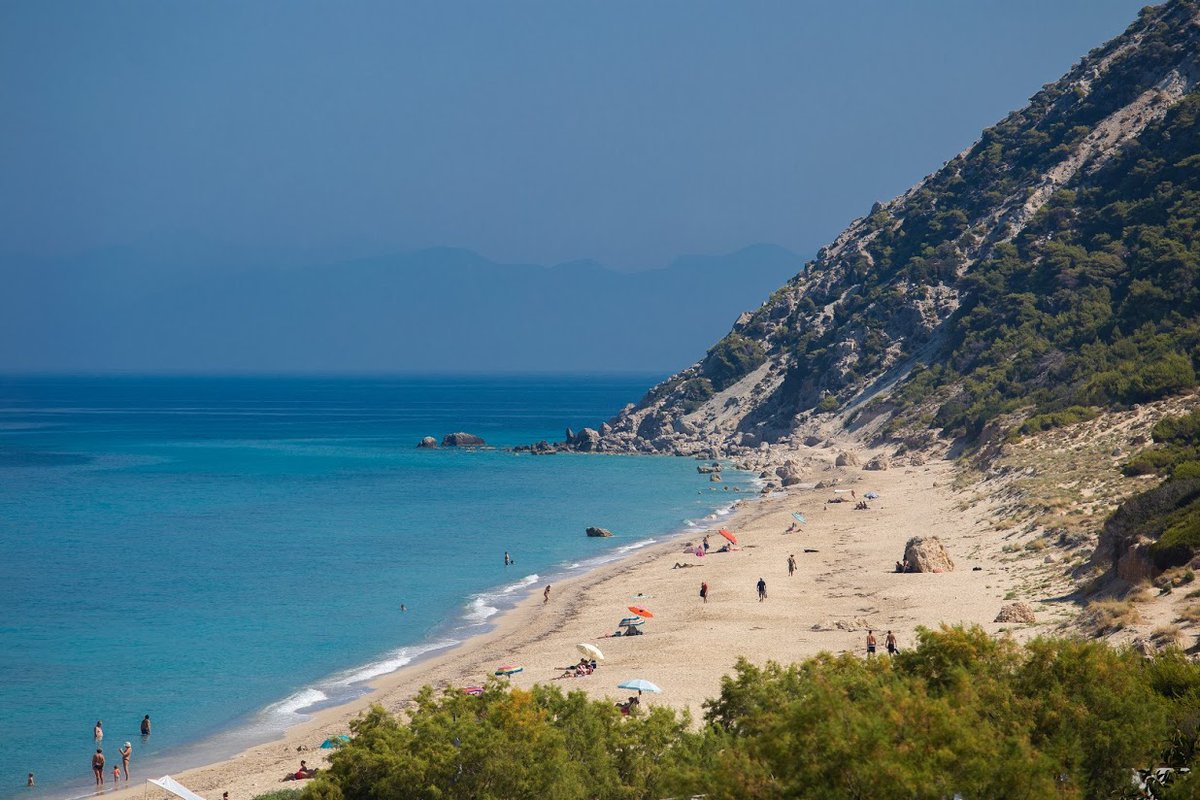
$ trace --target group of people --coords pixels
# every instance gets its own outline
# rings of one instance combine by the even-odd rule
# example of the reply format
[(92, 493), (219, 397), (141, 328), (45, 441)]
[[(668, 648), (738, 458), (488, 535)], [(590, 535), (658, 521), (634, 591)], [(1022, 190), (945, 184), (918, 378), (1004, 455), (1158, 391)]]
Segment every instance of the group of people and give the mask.
[[(93, 730), (94, 741), (97, 746), (92, 758), (91, 763), (96, 785), (100, 786), (105, 783), (106, 759), (101, 744), (104, 737), (103, 723), (98, 719)], [(118, 751), (121, 757), (121, 764), (112, 766), (112, 774), (114, 785), (123, 777), (126, 782), (129, 778), (129, 765), (132, 753), (132, 742), (126, 741)], [(150, 735), (151, 729), (150, 715), (146, 714), (140, 724), (140, 730), (143, 740)], [(34, 773), (28, 774), (27, 786), (34, 786)]]
[[(888, 630), (885, 637), (885, 646), (889, 655), (895, 655), (898, 651), (897, 639), (891, 630)], [(873, 631), (869, 629), (867, 637), (867, 656), (870, 657), (876, 653), (877, 641)]]
[(558, 678), (575, 678), (584, 677), (593, 673), (598, 667), (597, 661), (594, 659), (581, 658), (579, 662), (572, 666), (564, 668), (564, 672)]
[(620, 710), (623, 715), (629, 715), (634, 709), (640, 705), (640, 701), (637, 695), (632, 695), (623, 703), (617, 703), (616, 706)]

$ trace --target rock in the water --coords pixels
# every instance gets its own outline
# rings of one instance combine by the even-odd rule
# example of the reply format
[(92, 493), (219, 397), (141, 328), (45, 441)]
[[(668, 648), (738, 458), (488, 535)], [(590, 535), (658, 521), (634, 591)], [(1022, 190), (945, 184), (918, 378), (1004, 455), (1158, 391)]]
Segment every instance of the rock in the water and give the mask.
[(715, 463), (696, 465), (697, 472), (701, 474), (706, 474), (721, 473), (721, 464), (713, 462)]
[(709, 478), (710, 482), (721, 482), (722, 480), (720, 473), (710, 473)]
[(937, 537), (913, 537), (908, 540), (904, 553), (904, 558), (908, 563), (911, 570), (915, 572), (946, 572), (953, 571), (954, 565), (943, 545)]
[(565, 430), (565, 441), (569, 442), (573, 441), (576, 435), (571, 427), (567, 427)]
[(837, 456), (835, 460), (835, 466), (841, 467), (848, 466), (857, 466), (859, 461), (856, 455), (850, 452), (842, 451)]
[(468, 433), (460, 432), (448, 434), (442, 439), (442, 445), (448, 447), (477, 447), (486, 445), (484, 438)]
[(889, 466), (889, 461), (887, 457), (881, 454), (870, 459), (864, 467), (865, 470), (878, 471), (888, 470)]
[(576, 449), (582, 452), (594, 452), (598, 447), (601, 438), (599, 432), (589, 427), (585, 427), (573, 438), (572, 443)]
[(612, 537), (614, 534), (608, 529), (597, 527), (589, 527), (585, 530), (588, 537), (599, 538), (603, 538)]
[(998, 623), (1020, 623), (1031, 624), (1036, 623), (1035, 611), (1031, 605), (1021, 602), (1015, 602), (1003, 606), (994, 621)]
[(426, 436), (417, 445), (418, 448), (436, 448), (438, 445), (437, 440), (431, 436)]

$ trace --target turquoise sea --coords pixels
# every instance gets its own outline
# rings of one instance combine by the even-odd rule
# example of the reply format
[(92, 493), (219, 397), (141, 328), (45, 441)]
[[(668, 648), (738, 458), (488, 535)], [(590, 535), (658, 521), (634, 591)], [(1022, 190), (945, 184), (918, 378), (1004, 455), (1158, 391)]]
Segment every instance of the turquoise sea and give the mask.
[[(0, 797), (51, 798), (89, 794), (93, 724), (102, 719), (110, 763), (123, 741), (133, 742), (133, 781), (202, 763), (271, 738), (310, 709), (347, 700), (364, 692), (364, 681), (484, 630), (489, 618), (537, 586), (610, 560), (726, 509), (737, 495), (711, 489), (689, 459), (571, 455), (513, 455), (504, 447), (561, 436), (565, 426), (595, 425), (644, 392), (657, 376), (539, 377), (422, 378), (0, 377), (0, 703)], [(495, 450), (417, 450), (417, 440), (461, 430), (482, 435)], [(617, 531), (613, 539), (587, 539), (582, 532), (591, 524)], [(137, 724), (150, 713), (154, 733), (142, 741)], [(37, 789), (23, 786), (29, 771), (37, 773)], [(505, 549), (517, 563), (504, 567)]]

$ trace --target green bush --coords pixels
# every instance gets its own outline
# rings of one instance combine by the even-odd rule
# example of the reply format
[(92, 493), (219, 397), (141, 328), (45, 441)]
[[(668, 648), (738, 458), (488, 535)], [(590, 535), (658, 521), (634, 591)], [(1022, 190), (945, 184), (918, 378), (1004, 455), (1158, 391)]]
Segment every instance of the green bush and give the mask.
[(766, 354), (759, 342), (737, 333), (731, 333), (709, 350), (701, 366), (704, 375), (711, 380), (712, 386), (719, 391), (736, 382), (766, 361)]

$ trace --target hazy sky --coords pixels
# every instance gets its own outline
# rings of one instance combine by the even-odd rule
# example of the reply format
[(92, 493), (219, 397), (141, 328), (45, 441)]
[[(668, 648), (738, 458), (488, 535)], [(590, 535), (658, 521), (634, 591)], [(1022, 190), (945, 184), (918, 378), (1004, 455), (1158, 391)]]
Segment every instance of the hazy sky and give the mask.
[(58, 255), (187, 230), (232, 245), (395, 250), (445, 244), (473, 248), (495, 259), (549, 263), (586, 257), (625, 267), (658, 265), (678, 253), (728, 251), (753, 242), (772, 242), (809, 253), (878, 200), (897, 194), (931, 171), (1091, 49), (1125, 29), (1145, 0), (991, 0), (812, 2), (302, 2), (76, 2), (0, 0), (0, 251)]

